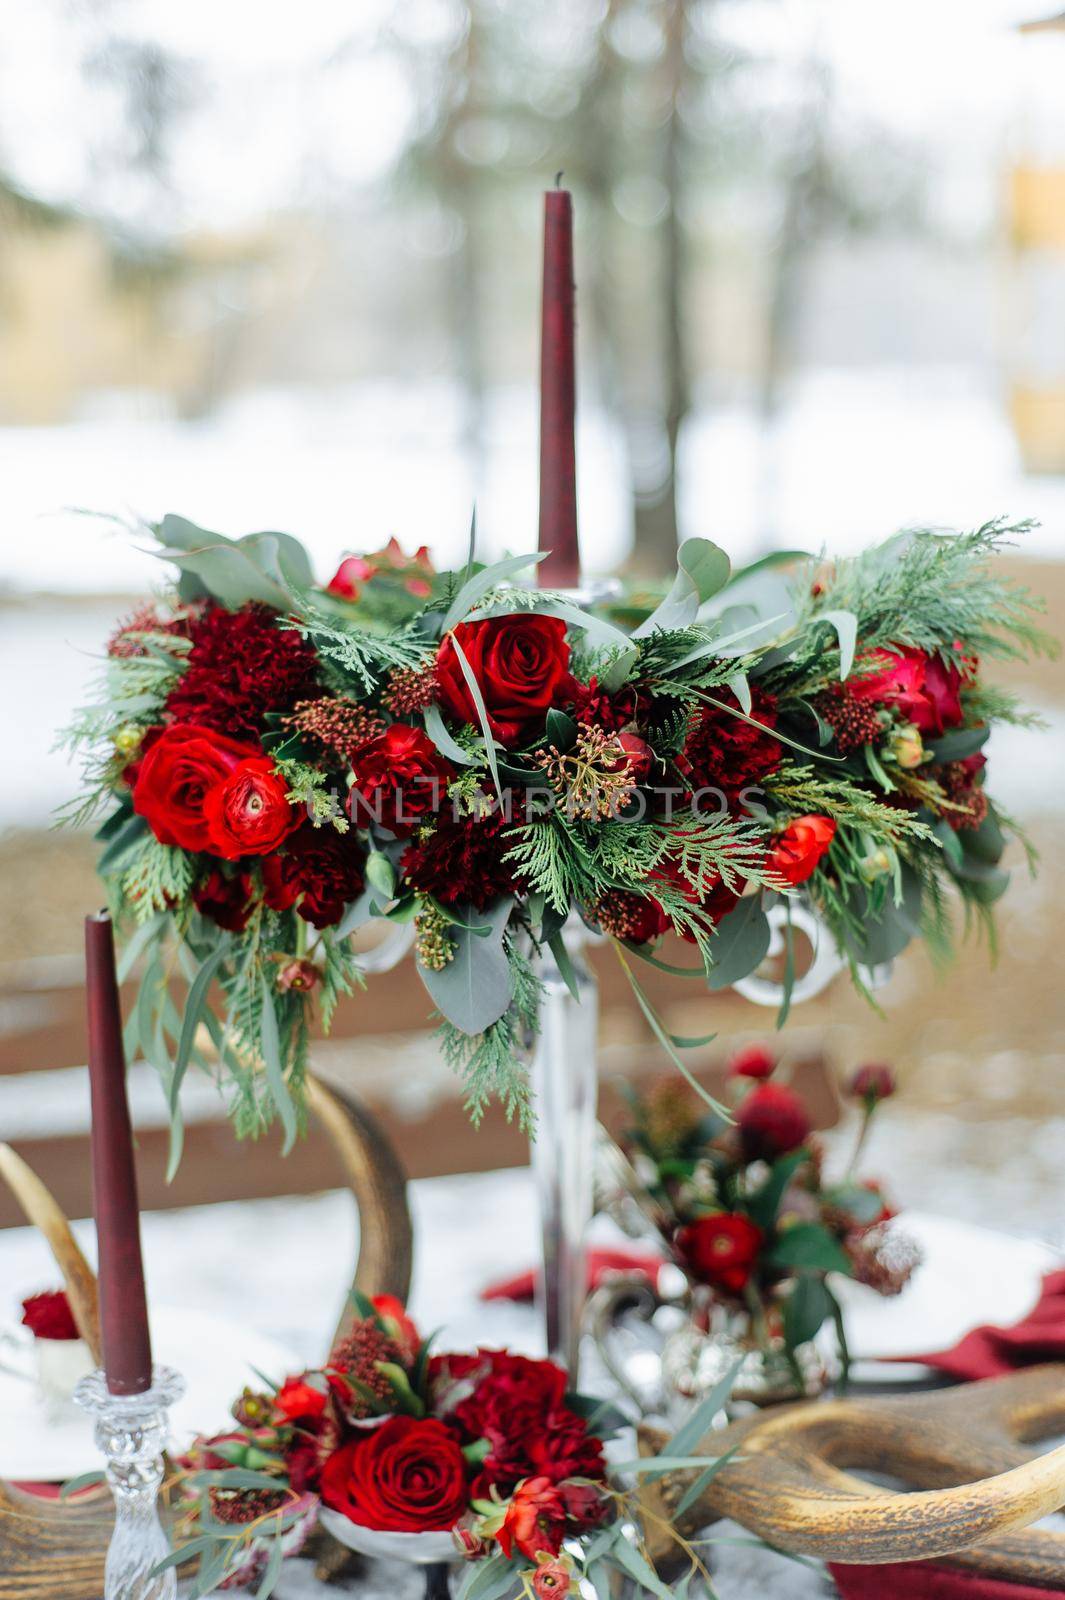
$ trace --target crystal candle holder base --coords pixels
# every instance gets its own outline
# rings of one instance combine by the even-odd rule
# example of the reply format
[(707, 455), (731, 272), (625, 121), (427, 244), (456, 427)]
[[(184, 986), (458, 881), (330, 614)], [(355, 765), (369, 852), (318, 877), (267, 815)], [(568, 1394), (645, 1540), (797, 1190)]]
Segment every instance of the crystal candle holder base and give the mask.
[(167, 1410), (184, 1394), (184, 1381), (175, 1370), (162, 1366), (153, 1367), (151, 1387), (139, 1394), (117, 1395), (109, 1391), (104, 1374), (98, 1371), (82, 1379), (75, 1392), (75, 1402), (93, 1416), (95, 1439), (106, 1460), (105, 1475), (115, 1503), (115, 1526), (106, 1561), (103, 1600), (175, 1600), (177, 1589), (176, 1569), (154, 1570), (170, 1552), (170, 1544), (159, 1517), (158, 1496), (164, 1473), (163, 1457), (168, 1431)]

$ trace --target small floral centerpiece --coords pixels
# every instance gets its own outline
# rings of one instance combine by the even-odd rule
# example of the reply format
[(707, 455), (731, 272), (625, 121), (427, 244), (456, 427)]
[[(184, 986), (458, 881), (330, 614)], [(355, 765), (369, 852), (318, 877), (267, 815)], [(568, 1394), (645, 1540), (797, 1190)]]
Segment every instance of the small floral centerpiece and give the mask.
[[(180, 1087), (191, 1061), (218, 1075), (239, 1133), (254, 1135), (278, 1118), (290, 1143), (301, 1127), (312, 1007), (327, 1028), (339, 1002), (363, 980), (352, 936), (370, 922), (414, 925), (417, 969), (476, 1118), (492, 1097), (529, 1122), (528, 1050), (539, 1016), (538, 954), (546, 948), (577, 991), (562, 929), (574, 917), (607, 938), (663, 1048), (682, 1073), (684, 1042), (670, 1038), (636, 979), (642, 961), (726, 988), (761, 965), (771, 944), (770, 917), (805, 899), (816, 909), (859, 984), (917, 935), (949, 947), (952, 899), (988, 925), (1009, 877), (999, 863), (1013, 825), (987, 794), (984, 746), (994, 722), (1030, 720), (1010, 695), (983, 682), (982, 663), (1049, 648), (1033, 619), (1041, 603), (993, 569), (1008, 530), (997, 523), (962, 536), (916, 531), (849, 561), (771, 558), (735, 575), (724, 552), (704, 539), (684, 542), (674, 583), (655, 610), (641, 616), (519, 584), (535, 555), (436, 573), (424, 550), (348, 557), (322, 586), (298, 540), (275, 532), (228, 539), (171, 514), (147, 531), (178, 578), (119, 626), (109, 642), (99, 701), (81, 714), (72, 735), (88, 766), (80, 821), (102, 809), (100, 868), (114, 917), (127, 936), (123, 970), (141, 970), (128, 1039), (163, 1075), (180, 1150)], [(658, 950), (669, 935), (688, 942), (670, 954)]]
[(432, 1353), (397, 1299), (358, 1299), (358, 1316), (322, 1368), (302, 1373), (266, 1390), (245, 1391), (233, 1407), (234, 1426), (191, 1447), (173, 1483), (179, 1509), (175, 1546), (167, 1565), (199, 1560), (194, 1594), (255, 1584), (260, 1600), (272, 1590), (284, 1558), (299, 1551), (317, 1520), (341, 1542), (366, 1554), (420, 1563), (463, 1562), (468, 1566), (462, 1594), (523, 1595), (541, 1600), (580, 1594), (583, 1579), (607, 1586), (611, 1569), (665, 1600), (671, 1592), (658, 1580), (631, 1526), (630, 1491), (616, 1482), (617, 1474), (696, 1463), (682, 1452), (697, 1441), (690, 1428), (673, 1454), (608, 1470), (603, 1444), (628, 1421), (612, 1405), (569, 1392), (565, 1372), (553, 1363), (488, 1348), (462, 1354)]
[(77, 1383), (93, 1369), (91, 1354), (76, 1324), (67, 1294), (61, 1289), (43, 1291), (29, 1296), (21, 1302), (21, 1324), (32, 1338), (31, 1352), (33, 1375), (41, 1398), (48, 1404), (62, 1409), (72, 1399)]
[(856, 1176), (857, 1161), (878, 1105), (895, 1091), (890, 1069), (872, 1064), (856, 1071), (849, 1086), (862, 1111), (854, 1155), (841, 1175), (830, 1175), (803, 1099), (782, 1079), (774, 1055), (758, 1045), (737, 1053), (730, 1067), (735, 1119), (729, 1123), (708, 1110), (677, 1080), (664, 1081), (644, 1099), (633, 1097), (633, 1122), (622, 1142), (641, 1190), (641, 1206), (689, 1283), (690, 1322), (666, 1344), (663, 1377), (684, 1401), (701, 1395), (742, 1352), (747, 1352), (732, 1396), (765, 1402), (818, 1391), (826, 1374), (813, 1340), (827, 1319), (835, 1320), (844, 1375), (848, 1362), (843, 1313), (830, 1281), (833, 1272), (859, 1280), (885, 1296), (901, 1292), (919, 1258), (915, 1245), (889, 1224), (894, 1214), (880, 1182)]

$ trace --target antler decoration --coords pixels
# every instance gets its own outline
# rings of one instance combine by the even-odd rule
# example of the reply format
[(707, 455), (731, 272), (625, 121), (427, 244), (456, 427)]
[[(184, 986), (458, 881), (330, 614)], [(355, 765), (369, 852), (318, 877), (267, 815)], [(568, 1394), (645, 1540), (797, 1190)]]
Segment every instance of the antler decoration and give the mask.
[[(739, 1444), (740, 1450), (675, 1523), (685, 1537), (719, 1518), (727, 1516), (780, 1548), (837, 1562), (875, 1564), (936, 1557), (1016, 1581), (1057, 1586), (1065, 1576), (1065, 1535), (1037, 1530), (1017, 1533), (1065, 1504), (1065, 1446), (1038, 1456), (1023, 1443), (1060, 1432), (1065, 1420), (1065, 1366), (1054, 1365), (939, 1393), (795, 1406), (766, 1417), (745, 1418), (704, 1438), (701, 1449), (714, 1457)], [(651, 1553), (665, 1564), (673, 1550), (666, 1525), (697, 1472), (673, 1472), (643, 1489)], [(846, 1468), (891, 1473), (918, 1492), (895, 1493), (861, 1479)], [(659, 1431), (645, 1426), (639, 1435), (643, 1454), (655, 1454), (667, 1440)]]
[(74, 1321), (96, 1364), (100, 1366), (102, 1358), (98, 1312), (96, 1279), (72, 1233), (69, 1223), (51, 1193), (24, 1160), (8, 1144), (0, 1143), (0, 1173), (31, 1224), (39, 1228), (49, 1245), (61, 1272)]

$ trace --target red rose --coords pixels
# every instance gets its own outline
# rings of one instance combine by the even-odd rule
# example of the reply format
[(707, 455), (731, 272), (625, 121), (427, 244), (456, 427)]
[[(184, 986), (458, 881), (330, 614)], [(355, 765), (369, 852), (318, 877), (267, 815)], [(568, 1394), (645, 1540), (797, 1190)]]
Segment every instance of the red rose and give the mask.
[(495, 1536), (505, 1557), (510, 1561), (515, 1546), (529, 1559), (535, 1561), (540, 1552), (557, 1555), (561, 1547), (565, 1524), (565, 1511), (557, 1488), (545, 1476), (526, 1480), (517, 1487), (508, 1507), (504, 1521)]
[(251, 910), (252, 879), (248, 873), (239, 873), (227, 878), (220, 869), (214, 868), (193, 893), (193, 901), (199, 911), (227, 931), (240, 932), (246, 926)]
[(304, 1420), (317, 1420), (324, 1414), (328, 1401), (327, 1394), (301, 1378), (289, 1377), (281, 1387), (274, 1398), (275, 1409), (281, 1419), (288, 1422), (298, 1422)]
[(415, 1419), (399, 1416), (341, 1448), (328, 1460), (321, 1476), (322, 1500), (357, 1524), (377, 1530), (409, 1533), (450, 1530), (467, 1510), (468, 1498), (465, 1461), (454, 1433), (437, 1419)]
[(914, 724), (922, 734), (941, 735), (947, 728), (959, 725), (963, 719), (959, 693), (965, 679), (954, 664), (914, 648), (898, 646), (888, 651), (875, 651), (864, 657), (859, 664), (873, 666), (879, 669), (850, 679), (848, 685), (854, 697), (897, 709), (904, 720)]
[(737, 1122), (745, 1148), (750, 1155), (771, 1160), (803, 1145), (811, 1130), (809, 1115), (801, 1098), (786, 1085), (766, 1083), (758, 1085), (744, 1099), (737, 1112)]
[(796, 887), (810, 878), (829, 849), (836, 830), (836, 823), (832, 818), (814, 814), (795, 819), (779, 834), (767, 860), (767, 867), (787, 884)]
[(192, 851), (209, 851), (213, 848), (204, 807), (207, 792), (227, 778), (242, 762), (261, 753), (208, 728), (179, 723), (163, 729), (139, 764), (132, 794), (134, 810), (145, 818), (156, 838), (164, 844)]
[[(521, 614), (459, 624), (453, 633), (480, 688), (492, 734), (506, 747), (517, 745), (543, 728), (547, 710), (573, 699), (576, 686), (569, 670), (570, 653), (564, 622), (558, 618)], [(441, 644), (437, 660), (440, 705), (457, 721), (479, 728), (479, 718), (450, 634)]]
[(273, 910), (282, 911), (294, 908), (303, 919), (319, 929), (339, 922), (346, 905), (357, 897), (364, 885), (363, 867), (365, 856), (357, 841), (349, 835), (340, 835), (331, 827), (316, 828), (308, 823), (289, 836), (281, 852), (263, 858), (262, 869), (265, 902)]
[(81, 1335), (75, 1322), (66, 1293), (61, 1290), (43, 1292), (29, 1297), (22, 1301), (22, 1324), (30, 1330), (35, 1338), (48, 1340), (69, 1341), (80, 1339)]
[(736, 1213), (720, 1213), (699, 1219), (680, 1230), (675, 1239), (676, 1248), (690, 1271), (703, 1282), (735, 1294), (740, 1293), (751, 1277), (763, 1239), (762, 1231), (746, 1216)]
[(203, 810), (208, 826), (211, 852), (233, 861), (244, 855), (264, 855), (277, 848), (300, 821), (300, 812), (287, 800), (288, 784), (276, 771), (270, 758), (259, 756), (242, 761), (223, 782), (217, 784), (205, 794)]
[(776, 1067), (775, 1057), (762, 1045), (752, 1044), (738, 1051), (731, 1059), (728, 1070), (730, 1076), (759, 1080), (764, 1080), (771, 1077)]
[(446, 798), (447, 785), (454, 776), (454, 770), (440, 754), (424, 731), (397, 721), (357, 751), (354, 757), (354, 781), (349, 800), (349, 811), (353, 821), (364, 827), (375, 821), (401, 837), (410, 834), (421, 819), (438, 811)]

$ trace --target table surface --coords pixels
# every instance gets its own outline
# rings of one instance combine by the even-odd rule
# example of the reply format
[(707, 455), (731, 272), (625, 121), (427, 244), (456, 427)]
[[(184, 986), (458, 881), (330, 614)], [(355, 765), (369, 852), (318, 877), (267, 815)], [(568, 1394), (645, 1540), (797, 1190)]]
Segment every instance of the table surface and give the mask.
[[(349, 1195), (333, 1192), (311, 1197), (285, 1198), (144, 1215), (142, 1232), (152, 1304), (233, 1317), (233, 1279), (240, 1274), (240, 1318), (245, 1328), (289, 1353), (293, 1369), (322, 1360), (351, 1274), (358, 1224)], [(450, 1348), (508, 1344), (534, 1355), (543, 1353), (537, 1320), (531, 1307), (478, 1300), (485, 1283), (514, 1274), (535, 1261), (537, 1223), (531, 1179), (527, 1169), (420, 1181), (410, 1185), (416, 1247), (411, 1311), (423, 1329), (443, 1327)], [(822, 1571), (744, 1542), (749, 1537), (733, 1525), (719, 1524), (710, 1530), (709, 1554), (719, 1600), (805, 1600), (834, 1591)], [(1000, 1281), (1000, 1293), (1014, 1295), (1016, 1316), (1022, 1313), (1029, 1279), (1033, 1299), (1039, 1274), (1053, 1259), (1045, 1247), (934, 1219), (927, 1231), (937, 1253), (944, 1247), (955, 1259), (957, 1282), (986, 1280), (988, 1239), (995, 1240), (1011, 1284)], [(309, 1561), (287, 1562), (278, 1600), (322, 1600), (329, 1594), (356, 1592), (367, 1599), (406, 1600), (423, 1592), (417, 1573), (393, 1566), (371, 1566), (327, 1590), (315, 1582)], [(55, 1283), (56, 1272), (44, 1241), (29, 1228), (0, 1233), (0, 1319), (10, 1315), (23, 1295)], [(92, 1259), (92, 1225), (79, 1221), (74, 1230)], [(197, 1421), (204, 1430), (217, 1430), (225, 1418), (211, 1415)], [(910, 1314), (917, 1314), (923, 1296), (917, 1284)], [(906, 1313), (901, 1299), (892, 1311), (896, 1320)]]

